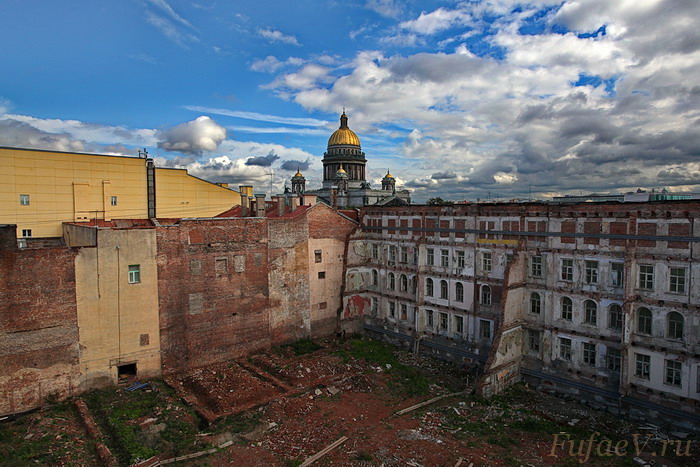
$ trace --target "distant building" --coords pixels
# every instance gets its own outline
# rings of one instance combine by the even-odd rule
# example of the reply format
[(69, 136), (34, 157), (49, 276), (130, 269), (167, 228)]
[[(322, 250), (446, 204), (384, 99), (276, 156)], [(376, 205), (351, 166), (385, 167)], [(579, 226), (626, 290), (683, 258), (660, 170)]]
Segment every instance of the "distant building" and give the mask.
[(305, 179), (299, 170), (291, 180), (293, 193), (306, 193), (315, 195), (324, 202), (337, 208), (351, 208), (369, 205), (410, 205), (410, 192), (406, 190), (396, 190), (396, 179), (388, 172), (382, 180), (382, 189), (372, 189), (366, 179), (366, 159), (358, 137), (349, 127), (347, 116), (344, 111), (340, 118), (340, 127), (330, 136), (323, 160), (323, 179), (322, 188), (316, 190), (306, 191), (305, 184)]

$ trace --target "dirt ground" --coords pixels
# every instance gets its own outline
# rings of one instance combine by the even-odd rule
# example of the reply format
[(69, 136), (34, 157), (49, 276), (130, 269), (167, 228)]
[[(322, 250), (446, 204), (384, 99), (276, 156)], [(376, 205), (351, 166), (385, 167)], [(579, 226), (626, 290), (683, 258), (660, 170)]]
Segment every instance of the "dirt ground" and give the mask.
[[(181, 461), (177, 465), (296, 466), (338, 440), (344, 441), (313, 464), (321, 466), (446, 466), (635, 465), (632, 459), (636, 454), (659, 465), (700, 465), (700, 454), (697, 441), (666, 443), (665, 458), (661, 459), (663, 441), (651, 439), (639, 425), (592, 410), (575, 402), (558, 399), (519, 385), (494, 398), (484, 399), (471, 394), (466, 372), (449, 363), (404, 352), (372, 340), (355, 338), (342, 340), (304, 341), (257, 355), (196, 370), (167, 379), (171, 388), (156, 380), (148, 393), (127, 393), (121, 388), (112, 388), (84, 396), (109, 439), (104, 440), (124, 465), (153, 456), (161, 460), (226, 446), (202, 457)], [(61, 465), (95, 465), (93, 446), (81, 437), (72, 412), (63, 415), (45, 411), (30, 416), (21, 424), (0, 424), (0, 465), (42, 464)], [(36, 453), (24, 447), (35, 436), (48, 438), (60, 423), (69, 423), (51, 457), (31, 457)], [(445, 398), (399, 416), (396, 412), (440, 395)], [(71, 442), (75, 448), (66, 458), (62, 453)], [(24, 455), (4, 457), (10, 448)], [(629, 446), (624, 454), (620, 448), (625, 443)]]

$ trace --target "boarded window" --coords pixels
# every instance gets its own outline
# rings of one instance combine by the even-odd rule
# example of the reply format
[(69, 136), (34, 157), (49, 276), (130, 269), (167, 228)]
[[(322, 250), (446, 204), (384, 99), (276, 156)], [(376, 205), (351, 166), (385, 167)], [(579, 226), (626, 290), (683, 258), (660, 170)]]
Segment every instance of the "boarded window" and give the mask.
[(201, 275), (201, 262), (198, 260), (191, 260), (190, 263), (190, 271), (192, 275)]
[[(592, 234), (597, 235), (601, 233), (601, 222), (584, 222), (584, 234)], [(600, 240), (598, 237), (590, 237), (587, 235), (584, 239), (584, 244), (598, 245)]]
[(234, 256), (234, 271), (237, 273), (241, 273), (245, 271), (245, 256), (241, 255), (236, 255), (238, 256)]
[(454, 228), (458, 231), (455, 233), (455, 237), (458, 238), (465, 238), (465, 231), (464, 233), (465, 227), (465, 221), (463, 220), (457, 220), (456, 219)]
[(148, 346), (150, 342), (149, 334), (141, 334), (140, 337), (139, 342), (140, 340), (140, 346)]
[(413, 227), (413, 235), (414, 237), (419, 236), (424, 236), (424, 232), (415, 229), (420, 229), (421, 227), (421, 220), (419, 219), (413, 219), (412, 223)]
[(227, 274), (228, 272), (228, 262), (227, 258), (223, 257), (221, 258), (216, 258), (215, 261), (215, 271), (217, 276), (222, 276)]
[[(619, 235), (627, 235), (627, 223), (623, 222), (610, 222), (610, 234)], [(613, 238), (608, 242), (612, 246), (626, 246), (626, 239), (619, 239)]]
[(446, 238), (450, 236), (450, 232), (443, 231), (443, 230), (447, 230), (450, 228), (450, 224), (449, 220), (441, 220), (440, 223), (440, 227), (441, 231), (440, 233), (440, 237)]
[[(405, 220), (401, 220), (400, 222), (400, 226), (403, 227), (408, 227), (408, 221), (407, 219)], [(401, 235), (407, 235), (408, 233), (409, 232), (405, 229), (403, 229), (399, 231), (400, 236)]]
[[(668, 225), (668, 236), (683, 236), (685, 237), (690, 236), (690, 224), (684, 223), (676, 223)], [(668, 248), (688, 249), (688, 242), (680, 241), (668, 241)]]
[[(657, 232), (657, 224), (651, 223), (639, 223), (638, 225), (637, 232), (639, 236), (655, 236)], [(646, 247), (656, 247), (656, 240), (638, 240), (637, 246)]]
[(189, 314), (199, 314), (203, 313), (203, 308), (204, 300), (203, 293), (193, 293), (189, 295)]

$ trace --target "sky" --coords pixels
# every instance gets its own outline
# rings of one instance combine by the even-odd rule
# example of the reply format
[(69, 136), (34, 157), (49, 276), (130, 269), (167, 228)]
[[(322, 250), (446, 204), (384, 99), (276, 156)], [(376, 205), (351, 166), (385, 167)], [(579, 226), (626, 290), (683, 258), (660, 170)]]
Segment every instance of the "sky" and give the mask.
[(417, 203), (436, 196), (454, 200), (540, 198), (564, 194), (626, 192), (641, 187), (700, 192), (700, 0), (474, 0), (466, 1), (330, 0), (264, 1), (234, 0), (32, 0), (0, 1), (0, 146), (21, 147), (136, 156), (144, 147), (159, 166), (187, 168), (191, 174), (215, 182), (255, 185), (255, 192), (280, 192), (299, 167), (307, 179), (307, 189), (320, 188), (323, 152), (344, 108), (368, 160), (367, 179), (375, 189), (388, 168)]

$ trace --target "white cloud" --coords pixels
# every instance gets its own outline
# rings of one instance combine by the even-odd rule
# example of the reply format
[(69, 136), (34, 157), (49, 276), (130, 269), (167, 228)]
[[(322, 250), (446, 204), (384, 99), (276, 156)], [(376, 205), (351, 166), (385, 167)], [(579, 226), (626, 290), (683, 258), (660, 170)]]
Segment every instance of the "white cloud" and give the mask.
[(184, 48), (188, 48), (190, 43), (194, 43), (199, 42), (199, 38), (191, 33), (181, 31), (176, 25), (166, 18), (155, 14), (147, 10), (146, 15), (146, 20), (163, 34), (178, 45)]
[(304, 126), (323, 126), (328, 124), (327, 121), (310, 118), (286, 117), (266, 114), (262, 114), (254, 112), (238, 111), (223, 109), (198, 106), (184, 106), (185, 109), (197, 112), (207, 113), (246, 119), (259, 121)]
[(164, 0), (148, 0), (150, 3), (159, 8), (168, 15), (172, 19), (179, 23), (188, 27), (194, 29), (191, 23), (175, 12), (171, 6)]
[(465, 10), (449, 10), (441, 7), (434, 11), (429, 13), (423, 11), (418, 18), (400, 23), (400, 27), (418, 34), (427, 35), (432, 35), (455, 26), (469, 24), (472, 18)]
[(159, 147), (168, 151), (173, 151), (188, 154), (200, 154), (204, 151), (212, 151), (216, 150), (224, 139), (226, 139), (226, 129), (218, 124), (209, 117), (205, 116), (200, 116), (194, 120), (180, 124), (172, 128), (157, 133)]
[(305, 63), (303, 59), (296, 57), (290, 57), (283, 61), (279, 60), (277, 57), (270, 55), (263, 59), (255, 59), (250, 66), (251, 70), (259, 72), (273, 73), (287, 65), (294, 66), (299, 66)]
[(391, 18), (397, 18), (400, 14), (402, 10), (402, 4), (396, 0), (366, 0), (365, 8), (369, 9), (383, 16)]
[(295, 36), (291, 35), (287, 35), (278, 30), (275, 30), (271, 28), (265, 28), (263, 29), (258, 29), (257, 31), (259, 35), (267, 39), (271, 42), (280, 42), (292, 45), (298, 46), (302, 45), (298, 41)]

